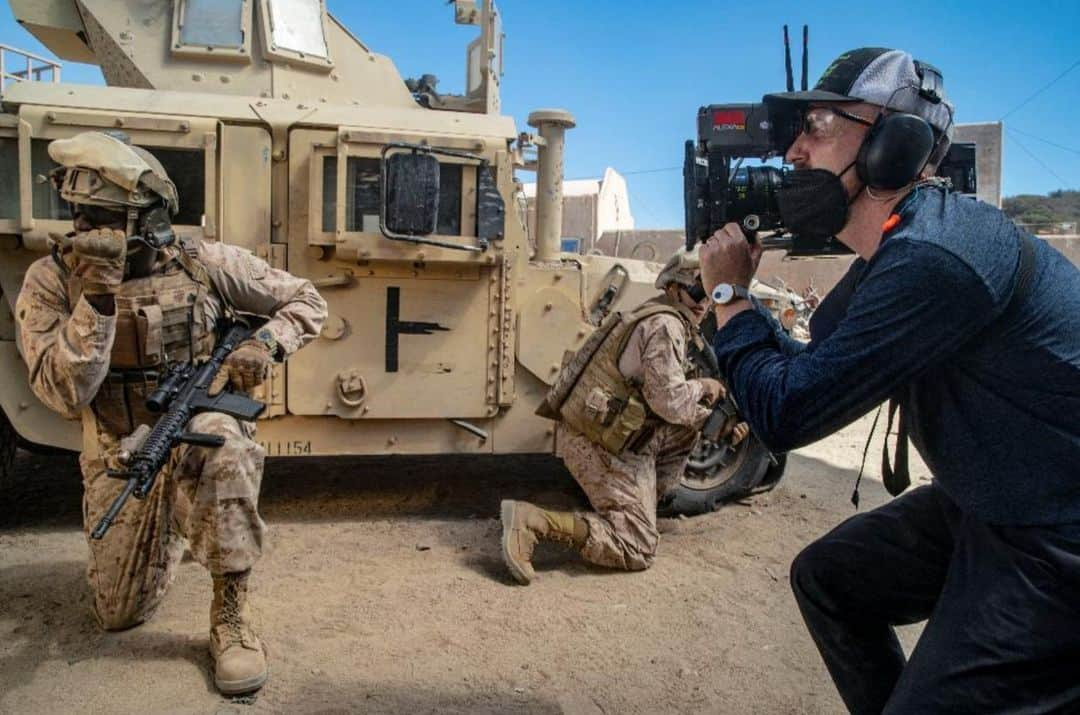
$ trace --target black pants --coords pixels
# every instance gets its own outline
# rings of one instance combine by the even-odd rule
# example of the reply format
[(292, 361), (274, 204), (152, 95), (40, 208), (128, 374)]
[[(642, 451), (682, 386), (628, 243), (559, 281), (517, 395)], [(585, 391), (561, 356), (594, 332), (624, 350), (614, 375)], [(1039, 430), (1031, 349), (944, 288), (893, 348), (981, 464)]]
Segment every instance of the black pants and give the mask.
[[(1015, 713), (1080, 712), (1080, 524), (1050, 527), (1005, 527), (988, 525), (960, 511), (940, 487), (924, 485), (877, 509), (851, 518), (799, 554), (791, 568), (792, 585), (802, 614), (847, 708), (856, 713), (1010, 712)], [(892, 626), (929, 619), (910, 660), (906, 662)]]

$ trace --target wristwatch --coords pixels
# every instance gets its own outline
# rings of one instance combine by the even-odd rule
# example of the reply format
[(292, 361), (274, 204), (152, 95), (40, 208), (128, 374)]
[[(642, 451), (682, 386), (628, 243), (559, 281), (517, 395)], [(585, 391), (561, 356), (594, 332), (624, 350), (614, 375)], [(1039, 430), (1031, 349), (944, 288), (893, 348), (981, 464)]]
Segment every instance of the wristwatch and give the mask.
[(273, 334), (267, 327), (262, 327), (254, 334), (253, 339), (263, 344), (267, 349), (272, 357), (276, 361), (280, 361), (281, 356), (280, 351), (280, 346)]
[(749, 299), (750, 295), (746, 287), (735, 285), (728, 283), (719, 283), (714, 288), (711, 295), (712, 300), (717, 304), (724, 305), (729, 303), (738, 298)]

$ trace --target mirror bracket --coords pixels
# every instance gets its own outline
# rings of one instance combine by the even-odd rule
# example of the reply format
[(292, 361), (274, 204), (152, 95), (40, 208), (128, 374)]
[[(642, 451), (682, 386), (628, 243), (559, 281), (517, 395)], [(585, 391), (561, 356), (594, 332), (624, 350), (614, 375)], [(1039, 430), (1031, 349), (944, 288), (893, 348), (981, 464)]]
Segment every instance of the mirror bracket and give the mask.
[(490, 240), (483, 236), (477, 238), (475, 245), (460, 244), (426, 237), (422, 235), (393, 232), (386, 224), (387, 174), (387, 156), (393, 150), (407, 150), (419, 154), (451, 156), (477, 162), (480, 172), (490, 171), (490, 162), (481, 156), (468, 152), (432, 147), (428, 145), (405, 142), (393, 142), (385, 145), (381, 151), (380, 172), (380, 230), (384, 236), (392, 240), (422, 244), (473, 252), (484, 252), (490, 247)]

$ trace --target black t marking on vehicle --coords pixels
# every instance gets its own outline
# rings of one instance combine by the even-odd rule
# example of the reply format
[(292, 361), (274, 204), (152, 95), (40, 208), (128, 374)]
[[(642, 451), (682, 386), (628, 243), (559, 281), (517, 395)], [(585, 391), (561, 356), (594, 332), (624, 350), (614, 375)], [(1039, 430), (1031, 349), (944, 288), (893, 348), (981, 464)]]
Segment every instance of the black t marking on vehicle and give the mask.
[(400, 305), (400, 287), (387, 287), (385, 371), (389, 373), (398, 372), (399, 334), (429, 335), (436, 331), (447, 331), (451, 329), (434, 322), (414, 321), (399, 321)]

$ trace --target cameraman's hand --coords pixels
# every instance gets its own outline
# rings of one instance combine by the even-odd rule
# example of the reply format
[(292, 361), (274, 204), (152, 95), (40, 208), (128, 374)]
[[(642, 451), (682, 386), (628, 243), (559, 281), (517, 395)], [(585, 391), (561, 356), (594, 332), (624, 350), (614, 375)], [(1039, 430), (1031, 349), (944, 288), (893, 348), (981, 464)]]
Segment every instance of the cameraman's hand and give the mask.
[(698, 380), (706, 390), (704, 399), (708, 407), (713, 407), (721, 399), (726, 395), (726, 390), (723, 384), (718, 380), (711, 378), (699, 378)]
[(127, 245), (126, 236), (123, 231), (105, 228), (79, 232), (72, 238), (72, 250), (78, 262), (73, 273), (83, 281), (83, 292), (90, 296), (97, 295), (113, 295), (118, 291), (123, 279)]
[(728, 223), (703, 242), (699, 254), (703, 286), (710, 295), (717, 284), (722, 283), (748, 287), (761, 259), (762, 251), (760, 243), (749, 243), (737, 223)]

